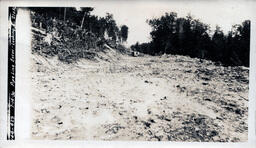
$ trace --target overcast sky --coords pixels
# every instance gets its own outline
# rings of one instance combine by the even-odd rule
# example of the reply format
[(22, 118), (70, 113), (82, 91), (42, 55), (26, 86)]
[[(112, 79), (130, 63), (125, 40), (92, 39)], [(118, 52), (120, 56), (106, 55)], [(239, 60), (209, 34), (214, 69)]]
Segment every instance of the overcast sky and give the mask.
[(131, 2), (125, 1), (117, 2), (119, 1), (97, 2), (91, 3), (89, 4), (95, 8), (92, 13), (101, 16), (105, 16), (107, 12), (112, 13), (118, 25), (126, 24), (129, 27), (128, 44), (129, 45), (136, 43), (137, 41), (141, 43), (150, 41), (150, 34), (151, 28), (146, 22), (147, 19), (152, 18), (156, 18), (162, 16), (165, 12), (169, 12), (173, 11), (178, 13), (178, 17), (183, 17), (190, 13), (196, 18), (200, 19), (201, 21), (210, 25), (213, 30), (217, 24), (221, 27), (224, 32), (230, 31), (232, 25), (239, 24), (243, 21), (247, 19), (251, 19), (255, 13), (256, 3), (251, 1), (247, 2), (235, 1), (209, 1), (211, 0), (205, 2), (201, 1), (195, 1), (191, 2), (187, 0), (188, 1), (129, 1)]

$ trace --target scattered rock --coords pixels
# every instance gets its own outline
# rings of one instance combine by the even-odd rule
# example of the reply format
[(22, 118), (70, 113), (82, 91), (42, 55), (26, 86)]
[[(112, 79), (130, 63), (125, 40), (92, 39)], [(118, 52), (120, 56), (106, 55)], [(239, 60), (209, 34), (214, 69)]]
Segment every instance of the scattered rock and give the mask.
[(205, 82), (201, 83), (204, 85), (208, 85), (209, 84)]
[(164, 97), (159, 100), (167, 100), (167, 97), (165, 95)]
[(182, 87), (179, 85), (176, 86), (179, 91), (181, 92), (185, 92), (186, 88), (187, 87)]
[(143, 121), (143, 123), (146, 127), (144, 128), (150, 128), (151, 124), (151, 123)]
[(60, 105), (59, 104), (58, 109), (61, 109), (62, 107), (62, 105)]
[(50, 113), (50, 111), (44, 108), (45, 109), (41, 109), (41, 113)]
[(35, 122), (36, 124), (40, 123), (40, 120), (38, 119), (37, 118)]
[(133, 116), (136, 121), (138, 118), (137, 116)]
[(150, 114), (152, 113), (150, 109), (147, 109), (147, 113)]
[(152, 123), (157, 123), (152, 119), (147, 120)]
[(146, 80), (143, 82), (152, 84), (153, 82)]
[(203, 99), (206, 101), (213, 101), (211, 99), (207, 98)]
[(106, 131), (105, 132), (105, 133), (110, 134), (117, 134), (120, 129), (124, 129), (124, 127), (119, 125), (120, 124), (114, 124), (110, 127), (111, 128)]

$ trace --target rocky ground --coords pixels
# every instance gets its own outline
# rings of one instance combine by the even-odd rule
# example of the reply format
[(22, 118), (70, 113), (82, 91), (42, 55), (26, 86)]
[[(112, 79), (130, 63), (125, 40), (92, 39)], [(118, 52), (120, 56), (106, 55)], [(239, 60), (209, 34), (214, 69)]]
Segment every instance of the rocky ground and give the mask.
[(33, 121), (32, 134), (33, 139), (69, 140), (128, 140), (165, 141), (230, 142), (247, 141), (248, 127), (247, 121), (248, 115), (248, 81), (249, 72), (248, 68), (240, 67), (227, 67), (219, 66), (210, 61), (195, 59), (184, 56), (169, 55), (159, 56), (150, 56), (134, 57), (120, 54), (111, 49), (107, 51), (99, 53), (97, 57), (93, 60), (89, 60), (83, 59), (71, 64), (66, 64), (58, 61), (56, 57), (47, 58), (34, 54), (31, 70), (32, 76)]

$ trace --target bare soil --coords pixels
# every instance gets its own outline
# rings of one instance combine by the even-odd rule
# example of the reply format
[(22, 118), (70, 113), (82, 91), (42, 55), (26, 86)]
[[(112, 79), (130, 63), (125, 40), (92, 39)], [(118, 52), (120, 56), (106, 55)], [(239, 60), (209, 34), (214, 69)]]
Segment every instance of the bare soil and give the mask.
[(32, 135), (33, 139), (68, 140), (102, 140), (171, 141), (190, 142), (194, 141), (201, 142), (236, 142), (247, 141), (248, 127), (247, 121), (248, 115), (248, 81), (249, 72), (248, 68), (242, 67), (228, 67), (218, 66), (211, 61), (201, 60), (184, 56), (169, 55), (159, 56), (150, 56), (134, 57), (118, 53), (113, 50), (109, 50), (98, 54), (97, 58), (89, 60), (83, 59), (71, 64), (66, 64), (59, 61), (56, 57), (48, 58), (34, 54), (31, 70), (32, 74), (32, 84), (33, 114)]

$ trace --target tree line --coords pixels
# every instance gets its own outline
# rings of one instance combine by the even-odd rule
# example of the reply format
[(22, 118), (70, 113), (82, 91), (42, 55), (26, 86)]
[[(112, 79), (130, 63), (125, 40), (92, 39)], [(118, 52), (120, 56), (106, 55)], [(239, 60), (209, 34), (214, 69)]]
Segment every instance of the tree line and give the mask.
[(177, 17), (177, 13), (173, 12), (169, 12), (159, 18), (150, 19), (146, 22), (152, 27), (152, 31), (150, 33), (152, 39), (150, 42), (141, 44), (137, 43), (131, 46), (132, 50), (138, 51), (143, 53), (152, 55), (171, 54), (186, 55), (191, 57), (195, 57), (220, 62), (224, 65), (229, 66), (241, 66), (241, 65), (249, 67), (250, 35), (250, 21), (246, 20), (240, 24), (233, 25), (231, 29), (228, 34), (224, 34), (220, 27), (216, 25), (216, 29), (212, 32), (209, 25), (202, 22), (198, 19), (193, 18), (190, 14), (184, 18), (185, 17)]
[(29, 9), (37, 15), (34, 20), (35, 22), (37, 23), (32, 23), (35, 27), (35, 24), (40, 22), (42, 28), (49, 30), (54, 26), (54, 20), (58, 21), (59, 25), (60, 26), (56, 26), (60, 29), (63, 29), (64, 25), (65, 25), (74, 29), (75, 29), (79, 26), (80, 29), (85, 30), (92, 33), (97, 37), (99, 38), (103, 38), (105, 37), (107, 33), (108, 38), (115, 41), (124, 42), (127, 40), (128, 36), (128, 28), (126, 25), (118, 26), (115, 20), (114, 19), (112, 14), (108, 13), (107, 12), (105, 17), (100, 17), (96, 15), (92, 15), (91, 12), (95, 9), (92, 7), (81, 7), (80, 10), (75, 9), (77, 8), (71, 7), (64, 8), (62, 7), (30, 7)]

